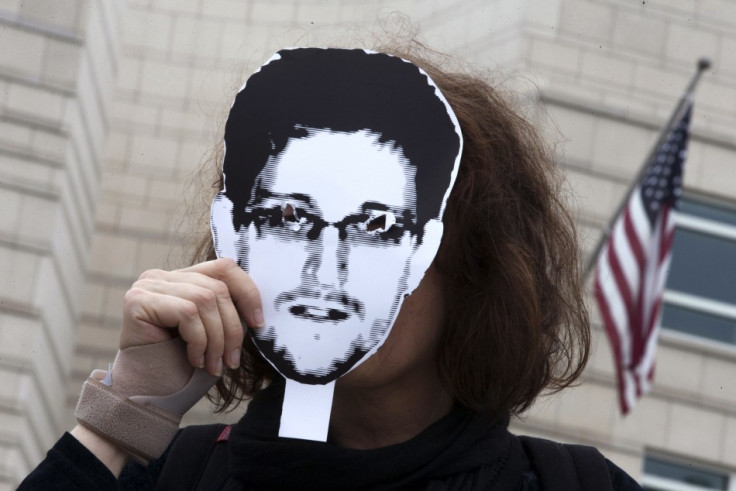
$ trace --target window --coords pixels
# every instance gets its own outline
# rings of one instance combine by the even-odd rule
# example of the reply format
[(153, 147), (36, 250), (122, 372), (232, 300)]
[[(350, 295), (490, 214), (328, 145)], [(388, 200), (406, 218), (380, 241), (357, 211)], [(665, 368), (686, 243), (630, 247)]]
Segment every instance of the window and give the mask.
[(713, 470), (708, 468), (654, 456), (645, 456), (644, 471), (641, 484), (644, 489), (650, 491), (696, 491), (711, 490), (736, 491), (736, 478), (725, 471)]
[(720, 342), (736, 345), (736, 208), (714, 204), (692, 198), (682, 198), (673, 247), (673, 256), (664, 298), (664, 306), (662, 314), (662, 327)]

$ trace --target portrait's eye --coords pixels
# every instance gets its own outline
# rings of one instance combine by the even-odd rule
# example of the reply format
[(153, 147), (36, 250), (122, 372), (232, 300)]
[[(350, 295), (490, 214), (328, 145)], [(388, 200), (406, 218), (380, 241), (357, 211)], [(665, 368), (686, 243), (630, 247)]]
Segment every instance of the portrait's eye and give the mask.
[(296, 210), (291, 203), (286, 202), (282, 208), (282, 217), (285, 222), (298, 222), (296, 214)]
[(389, 211), (382, 212), (372, 217), (364, 223), (364, 230), (368, 232), (371, 235), (386, 232), (396, 223), (395, 215)]
[(300, 218), (297, 214), (297, 210), (291, 202), (286, 202), (282, 207), (282, 223), (287, 226), (293, 231), (299, 231), (302, 225), (307, 221), (304, 217)]

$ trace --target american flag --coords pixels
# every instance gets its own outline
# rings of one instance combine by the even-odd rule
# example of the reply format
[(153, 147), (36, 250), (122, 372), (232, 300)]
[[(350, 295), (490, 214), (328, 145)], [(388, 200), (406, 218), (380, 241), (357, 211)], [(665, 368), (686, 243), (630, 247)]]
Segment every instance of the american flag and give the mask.
[(680, 119), (673, 125), (647, 164), (641, 178), (631, 192), (626, 203), (611, 229), (611, 233), (598, 258), (595, 280), (595, 294), (606, 332), (611, 342), (616, 366), (621, 410), (625, 414), (631, 410), (639, 397), (648, 392), (654, 375), (655, 357), (663, 295), (670, 260), (675, 228), (676, 209), (681, 191), (683, 163), (686, 157), (689, 128), (692, 107), (689, 102)]

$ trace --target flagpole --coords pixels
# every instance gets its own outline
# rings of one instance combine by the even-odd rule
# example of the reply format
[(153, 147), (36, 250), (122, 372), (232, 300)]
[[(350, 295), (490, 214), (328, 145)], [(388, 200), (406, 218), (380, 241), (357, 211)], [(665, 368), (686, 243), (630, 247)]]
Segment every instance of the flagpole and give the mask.
[(703, 57), (697, 61), (697, 71), (692, 77), (684, 93), (679, 102), (659, 136), (657, 141), (651, 149), (639, 171), (618, 207), (606, 227), (593, 252), (588, 258), (583, 274), (583, 279), (587, 278), (593, 269), (597, 261), (599, 255), (603, 247), (610, 235), (615, 222), (617, 218), (623, 210), (627, 203), (630, 196), (634, 189), (640, 181), (647, 169), (649, 163), (665, 140), (672, 129), (674, 124), (680, 120), (692, 101), (694, 92), (703, 72), (711, 67), (711, 62), (709, 58)]

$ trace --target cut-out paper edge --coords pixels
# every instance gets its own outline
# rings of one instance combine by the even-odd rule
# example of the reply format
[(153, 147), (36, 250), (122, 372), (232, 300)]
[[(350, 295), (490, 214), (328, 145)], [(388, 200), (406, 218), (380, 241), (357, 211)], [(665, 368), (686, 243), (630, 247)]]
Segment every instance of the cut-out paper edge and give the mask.
[(335, 382), (333, 381), (324, 385), (313, 385), (303, 384), (286, 378), (279, 432), (279, 437), (293, 438), (317, 441), (326, 441), (328, 432)]
[[(279, 432), (279, 436), (319, 441), (326, 441), (329, 424), (335, 381), (323, 385), (317, 384), (302, 384), (285, 377), (286, 383)], [(426, 233), (438, 233), (441, 238), (443, 231), (442, 220), (448, 199), (457, 178), (464, 142), (460, 124), (454, 111), (437, 84), (421, 67), (416, 67), (427, 79), (427, 83), (435, 88), (435, 94), (445, 106), (449, 117), (459, 138), (459, 145), (448, 186), (442, 200), (438, 218), (428, 221)], [(426, 269), (420, 272), (411, 267), (404, 296), (400, 299), (391, 323), (383, 338), (350, 369), (347, 373), (353, 370), (375, 354), (389, 336), (396, 318), (405, 298), (415, 290), (426, 273)], [(259, 67), (251, 76), (273, 61), (282, 57), (278, 51)], [(434, 248), (424, 247), (423, 254), (435, 257), (439, 244), (439, 240)], [(226, 247), (227, 252), (223, 256), (230, 256), (237, 261), (238, 257), (235, 253), (236, 247)], [(211, 206), (227, 207), (227, 203), (219, 203), (216, 197)], [(372, 50), (364, 49), (363, 51), (370, 54), (385, 54)], [(236, 94), (241, 92), (246, 87), (248, 80), (246, 79)], [(301, 49), (297, 47), (288, 47), (281, 50)], [(412, 64), (409, 60), (397, 57), (406, 63)], [(223, 150), (226, 151), (226, 144), (223, 140)], [(396, 56), (390, 54), (384, 53), (388, 56)], [(232, 106), (236, 102), (234, 97)]]

